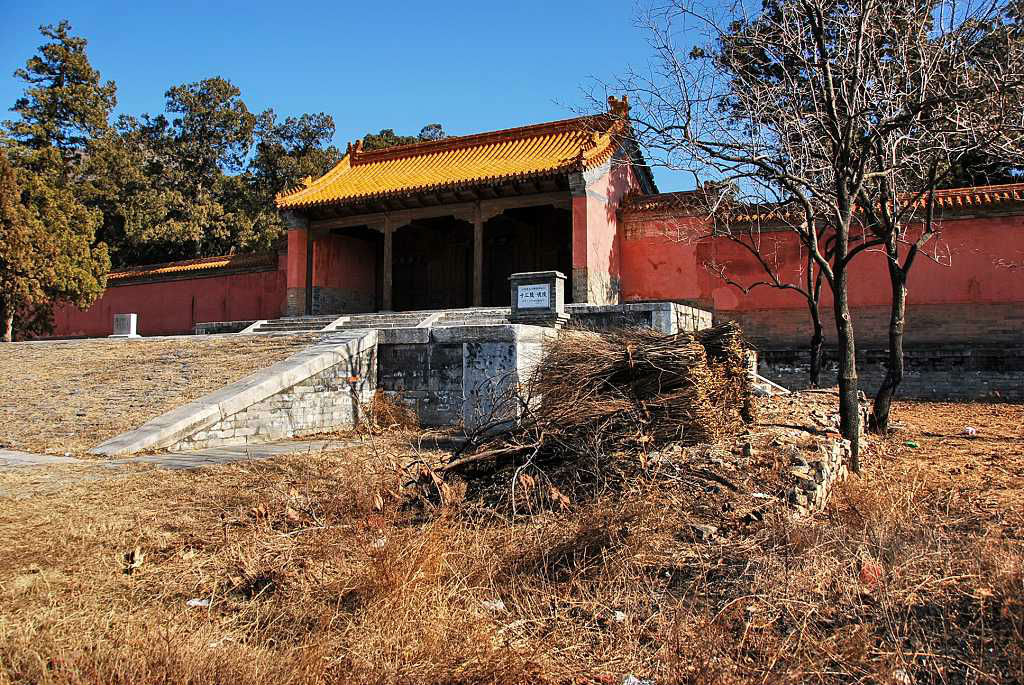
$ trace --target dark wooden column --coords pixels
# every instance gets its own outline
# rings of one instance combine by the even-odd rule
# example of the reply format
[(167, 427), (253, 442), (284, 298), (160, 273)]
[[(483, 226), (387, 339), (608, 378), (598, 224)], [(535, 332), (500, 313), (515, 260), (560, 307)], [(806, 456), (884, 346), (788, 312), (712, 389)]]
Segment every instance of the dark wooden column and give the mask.
[(472, 306), (477, 307), (482, 306), (483, 296), (483, 226), (484, 220), (479, 202), (475, 202), (473, 221), (474, 228), (473, 239), (473, 277)]
[(393, 304), (393, 229), (391, 220), (389, 216), (385, 215), (383, 227), (383, 233), (384, 237), (383, 250), (382, 310), (392, 310)]

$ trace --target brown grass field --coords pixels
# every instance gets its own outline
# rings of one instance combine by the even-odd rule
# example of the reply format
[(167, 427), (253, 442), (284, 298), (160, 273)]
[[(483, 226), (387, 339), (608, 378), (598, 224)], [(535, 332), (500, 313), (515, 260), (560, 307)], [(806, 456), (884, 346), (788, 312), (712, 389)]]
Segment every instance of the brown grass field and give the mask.
[(25, 343), (4, 346), (0, 361), (0, 448), (77, 455), (111, 437), (134, 428), (168, 410), (279, 361), (312, 341), (308, 335), (290, 336), (243, 336), (187, 337), (122, 341), (102, 340)]
[[(621, 683), (628, 674), (661, 682), (716, 683), (1024, 683), (1024, 405), (900, 403), (895, 416), (905, 428), (869, 449), (862, 476), (847, 479), (822, 513), (794, 521), (780, 505), (749, 525), (734, 525), (714, 492), (667, 481), (639, 480), (561, 509), (514, 517), (467, 501), (431, 511), (398, 509), (396, 464), (416, 454), (408, 433), (367, 436), (361, 448), (186, 472), (135, 468), (101, 479), (75, 479), (83, 470), (68, 470), (69, 485), (60, 491), (34, 490), (34, 468), (0, 473), (0, 490), (19, 495), (0, 500), (0, 682), (25, 683)], [(690, 525), (698, 516), (720, 516), (721, 538), (710, 542), (695, 540)], [(975, 438), (961, 436), (965, 424), (978, 428)]]

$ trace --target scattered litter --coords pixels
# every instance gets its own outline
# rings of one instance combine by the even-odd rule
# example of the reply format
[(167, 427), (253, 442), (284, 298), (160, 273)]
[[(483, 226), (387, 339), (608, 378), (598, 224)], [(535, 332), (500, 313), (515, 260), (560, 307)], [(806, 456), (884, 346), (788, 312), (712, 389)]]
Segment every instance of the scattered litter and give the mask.
[(654, 685), (654, 681), (647, 679), (639, 678), (629, 673), (622, 681), (622, 685)]
[(904, 443), (906, 447), (915, 448), (919, 448), (920, 446), (918, 442), (913, 440), (909, 440)]
[(862, 559), (859, 575), (859, 579), (860, 583), (870, 589), (877, 585), (881, 581), (884, 572), (882, 566), (877, 562), (871, 559)]
[(192, 598), (194, 599), (189, 599), (185, 604), (190, 607), (202, 608), (206, 608), (211, 605), (211, 601), (208, 599)]
[(371, 547), (377, 549), (381, 549), (385, 547), (387, 542), (387, 537), (381, 537), (371, 543)]
[(481, 605), (486, 609), (497, 612), (505, 611), (506, 607), (502, 599), (498, 599), (494, 600), (484, 600)]
[(614, 612), (614, 620), (619, 623), (622, 623), (626, 621), (626, 614), (622, 611), (618, 610)]
[(963, 430), (963, 434), (967, 436), (975, 436), (977, 433), (977, 429), (971, 426), (966, 426)]
[(127, 575), (132, 575), (136, 570), (142, 566), (144, 559), (144, 554), (140, 547), (136, 546), (134, 549), (129, 551), (124, 554), (125, 566), (124, 573)]
[(691, 527), (695, 536), (699, 541), (708, 542), (714, 541), (717, 538), (718, 528), (712, 525), (692, 525)]
[(909, 674), (903, 669), (896, 669), (892, 675), (892, 682), (898, 685), (910, 685), (914, 682)]

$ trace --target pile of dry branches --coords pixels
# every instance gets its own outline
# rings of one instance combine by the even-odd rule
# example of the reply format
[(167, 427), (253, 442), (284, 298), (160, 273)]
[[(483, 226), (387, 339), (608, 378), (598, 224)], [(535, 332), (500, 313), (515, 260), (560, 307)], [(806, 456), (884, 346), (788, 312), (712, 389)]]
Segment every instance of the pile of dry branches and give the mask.
[(420, 428), (419, 420), (415, 410), (403, 402), (401, 397), (378, 390), (374, 394), (370, 402), (365, 406), (362, 424), (363, 428), (372, 433), (378, 433), (407, 430), (415, 430)]
[(520, 475), (535, 467), (548, 474), (568, 468), (566, 480), (602, 480), (610, 472), (645, 468), (648, 454), (671, 444), (691, 445), (716, 442), (734, 436), (751, 417), (750, 381), (745, 368), (746, 348), (737, 324), (728, 323), (694, 334), (665, 335), (649, 329), (621, 329), (599, 333), (567, 329), (548, 345), (540, 364), (514, 400), (520, 410), (520, 419), (511, 425), (487, 424), (469, 436), (467, 447), (435, 471), (474, 480), (513, 468)]

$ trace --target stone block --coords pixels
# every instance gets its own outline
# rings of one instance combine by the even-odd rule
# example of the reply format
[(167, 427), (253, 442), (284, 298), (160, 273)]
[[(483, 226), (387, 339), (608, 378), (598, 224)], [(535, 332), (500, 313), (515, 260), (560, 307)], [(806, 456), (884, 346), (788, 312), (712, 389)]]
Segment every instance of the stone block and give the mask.
[(115, 314), (113, 318), (113, 333), (108, 337), (115, 338), (136, 338), (140, 337), (137, 332), (137, 323), (138, 315), (135, 313), (128, 313), (124, 314)]

